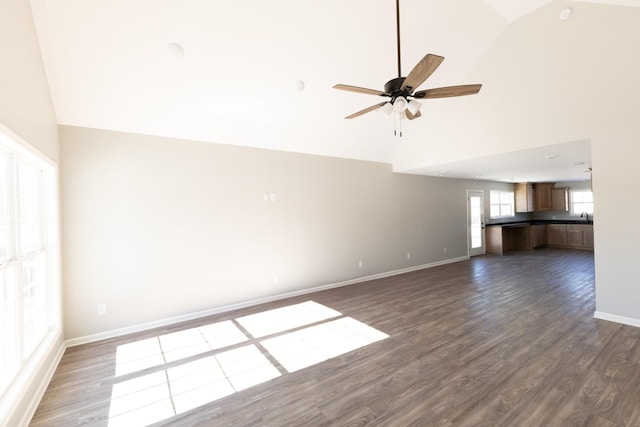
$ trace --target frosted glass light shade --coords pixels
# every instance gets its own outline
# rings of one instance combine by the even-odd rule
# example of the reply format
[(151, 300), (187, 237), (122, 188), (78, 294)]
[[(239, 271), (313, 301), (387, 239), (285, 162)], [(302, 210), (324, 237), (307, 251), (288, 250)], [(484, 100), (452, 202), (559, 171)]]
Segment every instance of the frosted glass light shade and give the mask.
[(393, 107), (394, 112), (399, 113), (404, 112), (407, 107), (407, 102), (406, 98), (402, 97), (398, 97), (394, 102)]
[(422, 104), (419, 102), (414, 100), (410, 100), (407, 106), (407, 110), (412, 114), (415, 115), (420, 109)]
[(393, 104), (392, 104), (389, 102), (388, 102), (384, 104), (384, 105), (380, 107), (380, 111), (381, 111), (388, 116), (390, 116), (394, 110)]

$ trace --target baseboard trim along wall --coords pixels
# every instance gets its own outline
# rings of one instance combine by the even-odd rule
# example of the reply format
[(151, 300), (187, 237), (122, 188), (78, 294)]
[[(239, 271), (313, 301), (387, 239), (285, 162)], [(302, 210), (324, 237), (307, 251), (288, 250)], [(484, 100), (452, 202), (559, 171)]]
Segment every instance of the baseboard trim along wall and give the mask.
[(452, 263), (468, 260), (470, 256), (464, 256), (411, 267), (376, 274), (357, 278), (335, 283), (272, 296), (268, 297), (245, 301), (241, 303), (234, 304), (218, 307), (211, 309), (139, 324), (91, 335), (66, 340), (66, 346), (70, 347), (89, 343), (116, 337), (182, 322), (253, 306), (260, 304), (316, 292), (339, 287), (347, 286), (368, 281), (392, 276)]
[[(36, 411), (47, 388), (64, 354), (66, 346), (59, 332), (50, 341), (52, 345), (45, 345), (45, 351), (36, 354), (33, 360), (29, 361), (24, 369), (26, 373), (23, 379), (18, 378), (16, 386), (17, 390), (13, 396), (8, 396), (11, 400), (6, 416), (0, 420), (0, 425), (9, 425), (19, 427), (27, 427)], [(46, 364), (47, 368), (45, 372), (41, 375), (39, 373), (41, 364)]]
[(631, 318), (603, 312), (595, 311), (594, 314), (594, 318), (602, 320), (605, 320), (623, 324), (636, 327), (640, 327), (640, 319)]

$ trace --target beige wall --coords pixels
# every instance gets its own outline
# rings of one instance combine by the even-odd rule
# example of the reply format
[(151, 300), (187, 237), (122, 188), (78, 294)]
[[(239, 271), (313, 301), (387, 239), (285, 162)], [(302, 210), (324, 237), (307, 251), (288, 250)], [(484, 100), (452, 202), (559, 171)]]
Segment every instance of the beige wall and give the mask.
[[(195, 142), (74, 127), (61, 127), (62, 194), (63, 198), (65, 331), (68, 340), (162, 319), (395, 270), (466, 256), (466, 188), (483, 189), (486, 183), (396, 174), (385, 164)], [(97, 316), (98, 303), (107, 304), (108, 315)], [(277, 202), (263, 201), (264, 193), (276, 193)], [(364, 268), (358, 268), (358, 260), (364, 261)]]
[(3, 0), (1, 8), (0, 21), (0, 122), (52, 160), (57, 162), (58, 152), (57, 124), (31, 13), (29, 1), (19, 0)]
[(597, 317), (640, 326), (640, 287), (638, 283), (638, 242), (640, 242), (640, 227), (631, 219), (640, 213), (640, 202), (636, 195), (640, 178), (640, 169), (636, 167), (637, 159), (640, 154), (640, 123), (636, 120), (630, 121), (623, 120), (609, 128), (603, 128), (593, 141), (594, 176), (593, 180), (596, 220), (594, 224), (595, 243), (596, 303)]

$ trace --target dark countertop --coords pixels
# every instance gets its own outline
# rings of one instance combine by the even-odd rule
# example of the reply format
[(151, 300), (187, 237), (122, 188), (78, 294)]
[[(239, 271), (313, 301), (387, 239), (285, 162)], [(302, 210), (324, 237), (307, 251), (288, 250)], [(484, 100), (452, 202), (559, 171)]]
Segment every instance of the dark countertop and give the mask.
[(574, 225), (578, 224), (589, 225), (593, 225), (593, 221), (590, 220), (588, 224), (585, 220), (531, 220), (529, 221), (503, 222), (486, 223), (486, 226), (518, 227), (533, 225), (538, 225), (561, 224), (569, 224)]

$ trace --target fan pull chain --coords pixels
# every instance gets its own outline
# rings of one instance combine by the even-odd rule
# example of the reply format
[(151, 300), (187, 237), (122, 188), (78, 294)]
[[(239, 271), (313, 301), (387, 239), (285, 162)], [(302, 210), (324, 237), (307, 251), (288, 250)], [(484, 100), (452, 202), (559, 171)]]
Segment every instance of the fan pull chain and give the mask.
[(402, 113), (394, 113), (394, 136), (397, 136), (402, 137)]

